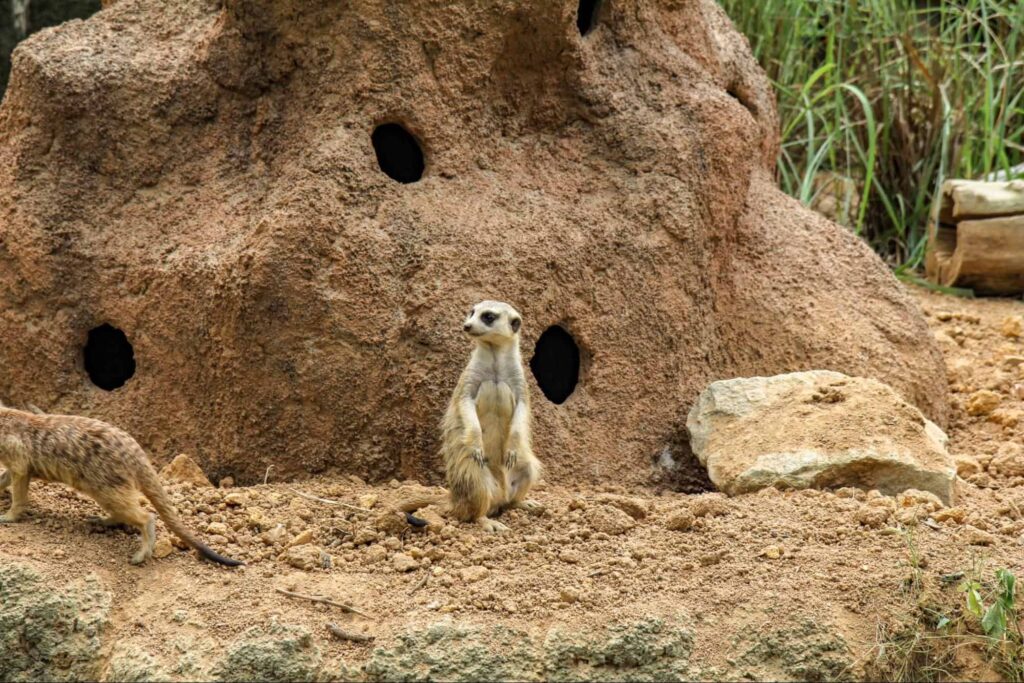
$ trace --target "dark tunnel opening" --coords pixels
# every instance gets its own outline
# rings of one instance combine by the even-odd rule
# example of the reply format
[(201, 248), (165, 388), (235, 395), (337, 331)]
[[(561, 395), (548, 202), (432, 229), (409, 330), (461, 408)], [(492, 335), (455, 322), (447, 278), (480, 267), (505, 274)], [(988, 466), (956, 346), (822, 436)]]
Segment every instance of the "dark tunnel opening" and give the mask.
[(576, 23), (581, 36), (586, 36), (596, 27), (599, 14), (601, 8), (602, 0), (580, 0), (577, 13), (577, 18)]
[(382, 171), (396, 181), (407, 184), (419, 181), (422, 177), (425, 168), (423, 152), (417, 139), (401, 125), (394, 123), (387, 123), (379, 126), (374, 130), (371, 137), (378, 163)]
[(89, 331), (87, 341), (83, 351), (85, 369), (92, 383), (103, 390), (111, 391), (124, 385), (135, 374), (136, 364), (133, 347), (123, 331), (106, 323)]
[(556, 325), (546, 329), (536, 343), (534, 354), (530, 361), (530, 368), (545, 397), (556, 404), (563, 404), (574, 391), (579, 380), (580, 354), (579, 348), (572, 336), (563, 328)]

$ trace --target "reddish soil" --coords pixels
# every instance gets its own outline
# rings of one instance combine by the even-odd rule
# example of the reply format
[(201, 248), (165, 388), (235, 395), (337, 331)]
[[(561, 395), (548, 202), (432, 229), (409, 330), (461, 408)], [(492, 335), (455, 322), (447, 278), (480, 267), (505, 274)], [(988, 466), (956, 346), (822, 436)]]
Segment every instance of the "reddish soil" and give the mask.
[[(199, 657), (219, 651), (248, 627), (274, 619), (308, 626), (327, 655), (356, 663), (374, 646), (330, 639), (324, 627), (330, 621), (385, 641), (409, 625), (428, 623), (444, 613), (477, 624), (501, 623), (530, 629), (560, 623), (581, 631), (619, 619), (686, 615), (696, 638), (694, 659), (725, 671), (744, 646), (732, 633), (770, 633), (779, 623), (811, 619), (843, 637), (855, 662), (851, 675), (861, 675), (873, 655), (877, 624), (902, 619), (913, 606), (915, 578), (952, 606), (961, 598), (942, 576), (976, 571), (988, 579), (996, 567), (1007, 567), (1024, 578), (1024, 471), (1012, 456), (1024, 425), (1012, 423), (1005, 413), (1024, 409), (1024, 366), (1008, 359), (1024, 354), (1024, 339), (1003, 335), (1004, 319), (1024, 314), (1024, 304), (1014, 301), (957, 299), (914, 290), (945, 353), (953, 393), (951, 443), (966, 476), (956, 508), (938, 511), (856, 490), (783, 492), (773, 490), (729, 499), (717, 493), (691, 495), (665, 490), (595, 486), (540, 485), (535, 496), (547, 509), (537, 517), (514, 511), (502, 518), (512, 532), (493, 536), (464, 524), (444, 524), (431, 531), (414, 530), (387, 511), (413, 483), (370, 486), (353, 477), (318, 478), (299, 483), (266, 485), (225, 489), (170, 485), (184, 518), (216, 548), (249, 562), (243, 569), (228, 570), (199, 562), (193, 554), (177, 550), (140, 568), (127, 563), (138, 538), (121, 531), (96, 531), (87, 521), (99, 508), (63, 486), (33, 483), (31, 514), (25, 523), (0, 526), (0, 561), (26, 561), (56, 580), (96, 573), (115, 590), (116, 637), (171, 662), (186, 638)], [(304, 570), (281, 558), (284, 543), (309, 530), (331, 566)], [(367, 612), (368, 618), (275, 593), (278, 588), (326, 595)], [(969, 398), (978, 390), (994, 391), (1000, 405), (987, 414), (968, 415)], [(959, 673), (974, 678), (994, 675), (979, 658)], [(302, 498), (299, 492), (370, 509), (370, 513)], [(280, 541), (266, 544), (259, 535), (281, 525)], [(668, 529), (671, 519), (688, 526), (688, 530)]]

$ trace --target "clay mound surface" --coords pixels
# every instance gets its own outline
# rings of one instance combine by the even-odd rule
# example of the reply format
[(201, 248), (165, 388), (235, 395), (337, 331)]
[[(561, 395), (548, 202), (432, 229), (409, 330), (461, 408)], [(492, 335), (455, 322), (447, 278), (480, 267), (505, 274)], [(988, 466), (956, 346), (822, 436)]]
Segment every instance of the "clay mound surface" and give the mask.
[(880, 378), (942, 425), (947, 411), (943, 366), (919, 312), (885, 267), (858, 239), (783, 196), (770, 179), (778, 144), (773, 93), (743, 39), (712, 0), (602, 3), (592, 22), (577, 22), (578, 2), (523, 3), (508, 1), (398, 2), (119, 0), (89, 19), (39, 32), (18, 46), (0, 124), (0, 397), (52, 411), (87, 414), (125, 427), (163, 464), (176, 452), (192, 454), (212, 480), (262, 481), (272, 464), (275, 478), (334, 469), (371, 478), (437, 476), (438, 420), (469, 351), (458, 324), (472, 303), (487, 298), (509, 301), (524, 314), (524, 357), (533, 359), (547, 329), (566, 332), (537, 373), (572, 393), (556, 404), (535, 384), (535, 445), (552, 481), (650, 481), (686, 455), (684, 419), (699, 391), (714, 379), (820, 368)]

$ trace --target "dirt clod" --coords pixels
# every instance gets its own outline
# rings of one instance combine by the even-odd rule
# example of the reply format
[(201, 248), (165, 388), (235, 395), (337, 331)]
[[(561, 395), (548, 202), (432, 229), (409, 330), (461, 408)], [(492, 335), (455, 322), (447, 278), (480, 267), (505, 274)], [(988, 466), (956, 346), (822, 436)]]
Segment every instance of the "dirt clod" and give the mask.
[(330, 556), (323, 549), (318, 546), (312, 545), (302, 545), (295, 547), (289, 548), (281, 555), (280, 559), (290, 566), (307, 571), (324, 568), (329, 568), (331, 564)]
[(214, 487), (197, 463), (187, 454), (179, 454), (166, 466), (160, 472), (160, 476), (167, 481), (189, 483), (199, 487)]
[(606, 505), (598, 505), (590, 509), (587, 513), (591, 527), (596, 531), (612, 535), (624, 534), (635, 526), (635, 522), (632, 517), (617, 507)]
[(468, 583), (475, 583), (484, 580), (490, 576), (490, 572), (486, 567), (478, 566), (464, 567), (458, 572), (463, 582)]
[(419, 563), (410, 555), (403, 553), (397, 553), (392, 559), (393, 565), (396, 571), (403, 572), (411, 571), (419, 567)]
[(690, 530), (693, 526), (696, 519), (695, 515), (688, 509), (682, 509), (674, 512), (667, 518), (665, 525), (669, 530), (684, 531)]
[(993, 412), (1000, 405), (1001, 397), (999, 393), (989, 390), (980, 390), (971, 394), (968, 398), (966, 408), (968, 415), (975, 416), (986, 415)]

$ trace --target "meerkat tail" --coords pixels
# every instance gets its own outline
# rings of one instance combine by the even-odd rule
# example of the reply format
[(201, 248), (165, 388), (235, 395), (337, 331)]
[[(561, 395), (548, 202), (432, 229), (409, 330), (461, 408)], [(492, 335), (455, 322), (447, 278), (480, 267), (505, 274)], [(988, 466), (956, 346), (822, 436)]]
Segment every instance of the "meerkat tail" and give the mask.
[(238, 560), (222, 556), (200, 541), (185, 527), (169, 499), (154, 470), (148, 464), (141, 469), (138, 478), (138, 484), (142, 492), (150, 501), (169, 530), (198, 552), (204, 559), (227, 566), (237, 566), (245, 564)]
[(406, 520), (411, 526), (418, 527), (425, 527), (429, 524), (426, 520), (412, 514), (421, 508), (437, 503), (441, 503), (447, 499), (447, 494), (435, 494), (433, 495), (424, 495), (412, 498), (399, 504), (398, 510), (405, 513)]

